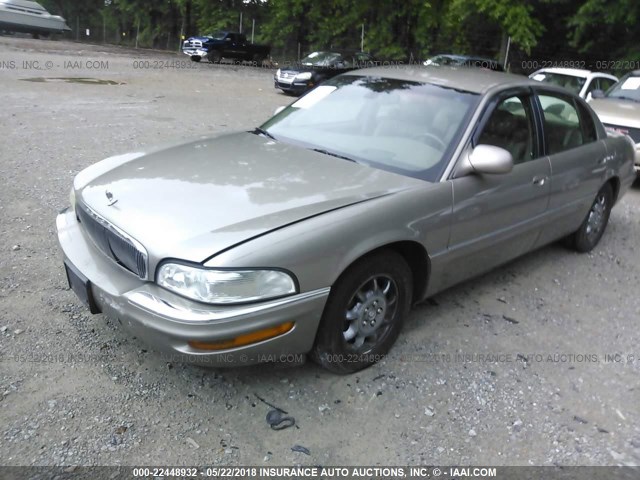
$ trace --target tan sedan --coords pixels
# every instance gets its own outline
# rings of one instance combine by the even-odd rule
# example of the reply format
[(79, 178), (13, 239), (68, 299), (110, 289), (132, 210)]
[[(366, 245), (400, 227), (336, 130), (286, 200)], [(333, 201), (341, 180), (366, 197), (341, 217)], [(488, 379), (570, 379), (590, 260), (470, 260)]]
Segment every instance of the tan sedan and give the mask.
[(604, 125), (605, 129), (610, 132), (620, 133), (629, 136), (635, 144), (636, 157), (635, 162), (636, 170), (640, 172), (640, 69), (626, 75), (616, 84), (606, 92), (596, 90), (592, 94), (590, 104)]
[(634, 181), (633, 145), (626, 136), (609, 137), (590, 107), (574, 93), (522, 77), (480, 69), (437, 67), (365, 69), (334, 77), (285, 108), (260, 127), (158, 150), (141, 151), (109, 158), (82, 171), (74, 180), (70, 208), (57, 217), (57, 228), (69, 284), (91, 311), (114, 317), (148, 343), (180, 360), (206, 362), (215, 366), (242, 365), (307, 353), (326, 369), (341, 373), (353, 372), (373, 364), (389, 352), (412, 305), (452, 285), (563, 237), (581, 253), (595, 248), (604, 233), (612, 208)]

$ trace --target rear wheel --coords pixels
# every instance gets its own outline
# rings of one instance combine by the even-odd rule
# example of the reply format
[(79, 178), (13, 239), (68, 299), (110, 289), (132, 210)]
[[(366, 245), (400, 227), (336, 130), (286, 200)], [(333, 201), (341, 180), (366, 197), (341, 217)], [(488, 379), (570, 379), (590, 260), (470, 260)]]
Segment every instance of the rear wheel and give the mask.
[(607, 183), (599, 191), (586, 217), (578, 230), (569, 237), (569, 242), (574, 249), (580, 252), (589, 252), (598, 244), (607, 226), (613, 204), (613, 190), (611, 184)]
[(383, 251), (363, 258), (353, 265), (340, 277), (333, 287), (324, 312), (311, 355), (315, 362), (332, 372), (345, 374), (354, 372), (370, 366), (383, 358), (398, 337), (404, 319), (409, 311), (411, 302), (412, 280), (411, 272), (404, 259), (398, 254), (392, 251)]

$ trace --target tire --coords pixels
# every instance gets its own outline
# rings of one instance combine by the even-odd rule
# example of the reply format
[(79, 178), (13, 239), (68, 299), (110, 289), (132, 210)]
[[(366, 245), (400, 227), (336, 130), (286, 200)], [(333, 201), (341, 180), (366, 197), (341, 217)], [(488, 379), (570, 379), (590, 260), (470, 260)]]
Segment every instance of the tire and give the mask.
[(568, 239), (570, 246), (579, 252), (585, 253), (591, 251), (599, 242), (602, 237), (607, 226), (613, 204), (613, 190), (611, 184), (607, 183), (599, 191), (587, 215), (578, 230), (571, 235)]
[(212, 63), (220, 63), (222, 56), (220, 52), (218, 51), (213, 51), (207, 55), (208, 60)]
[(411, 271), (404, 259), (396, 252), (384, 250), (361, 259), (346, 270), (333, 286), (323, 314), (313, 348), (309, 355), (317, 364), (334, 373), (345, 374), (356, 372), (372, 365), (383, 358), (388, 352), (400, 333), (404, 319), (410, 310), (412, 293), (412, 276)]
[(197, 63), (201, 61), (201, 57), (196, 55), (192, 56), (190, 56), (190, 60)]

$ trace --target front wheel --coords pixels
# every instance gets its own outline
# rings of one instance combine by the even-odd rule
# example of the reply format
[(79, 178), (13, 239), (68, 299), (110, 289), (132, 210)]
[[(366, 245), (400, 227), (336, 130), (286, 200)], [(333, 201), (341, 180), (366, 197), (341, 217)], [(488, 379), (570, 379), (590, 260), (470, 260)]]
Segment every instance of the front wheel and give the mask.
[(212, 63), (218, 63), (222, 60), (222, 56), (220, 52), (218, 51), (212, 51), (214, 52), (210, 52), (207, 56), (208, 60)]
[(403, 257), (392, 251), (383, 251), (367, 256), (354, 264), (339, 278), (333, 287), (324, 311), (311, 356), (313, 360), (321, 366), (335, 373), (352, 373), (370, 366), (380, 360), (386, 355), (397, 338), (401, 329), (403, 321), (410, 309), (412, 292), (412, 274)]
[(610, 215), (613, 204), (613, 190), (611, 184), (607, 183), (599, 191), (586, 217), (578, 230), (568, 238), (572, 247), (579, 252), (589, 252), (597, 245), (605, 231)]

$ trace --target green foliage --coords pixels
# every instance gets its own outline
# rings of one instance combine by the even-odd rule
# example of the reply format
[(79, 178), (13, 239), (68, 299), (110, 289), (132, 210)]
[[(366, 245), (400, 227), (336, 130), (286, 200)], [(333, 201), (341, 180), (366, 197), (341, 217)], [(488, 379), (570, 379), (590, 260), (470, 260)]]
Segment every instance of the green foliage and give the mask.
[(74, 32), (70, 36), (84, 38), (85, 28), (92, 31), (91, 39), (134, 43), (137, 35), (139, 47), (177, 48), (179, 35), (205, 34), (220, 29), (237, 30), (242, 11), (244, 33), (250, 36), (252, 20), (256, 21), (256, 41), (270, 43), (275, 57), (293, 59), (300, 49), (303, 54), (313, 50), (332, 48), (360, 50), (361, 34), (364, 25), (364, 49), (383, 59), (417, 60), (436, 53), (464, 53), (499, 58), (505, 53), (506, 39), (510, 37), (512, 51), (548, 60), (580, 57), (596, 59), (640, 60), (640, 47), (636, 41), (640, 36), (640, 0), (315, 0), (82, 0), (40, 0), (53, 13), (63, 15)]
[(572, 31), (571, 38), (571, 44), (583, 53), (589, 53), (592, 57), (600, 59), (625, 60), (640, 61), (640, 46), (637, 41), (640, 36), (640, 2), (636, 0), (619, 0), (615, 1), (601, 0), (585, 0), (568, 23)]
[(534, 16), (534, 9), (531, 3), (524, 0), (452, 0), (450, 14), (462, 21), (467, 20), (471, 16), (480, 14), (494, 22), (499, 26), (504, 34), (510, 36), (513, 44), (521, 47), (524, 51), (529, 52), (537, 43), (538, 39), (545, 29)]

